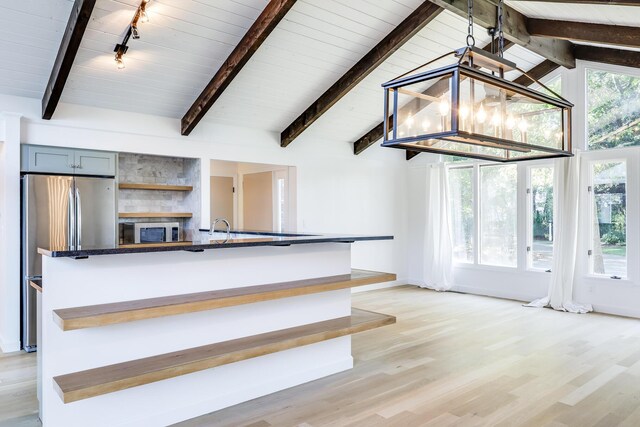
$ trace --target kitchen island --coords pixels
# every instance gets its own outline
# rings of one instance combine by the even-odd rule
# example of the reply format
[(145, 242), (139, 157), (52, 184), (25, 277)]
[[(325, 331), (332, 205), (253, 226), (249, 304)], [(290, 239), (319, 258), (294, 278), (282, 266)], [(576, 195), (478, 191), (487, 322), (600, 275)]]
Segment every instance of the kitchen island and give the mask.
[(392, 236), (300, 235), (269, 233), (234, 232), (230, 237), (223, 233), (201, 233), (200, 240), (180, 245), (131, 245), (126, 247), (67, 249), (42, 248), (43, 272), (39, 357), (39, 393), (44, 426), (71, 426), (168, 425), (351, 368), (351, 334), (396, 322), (393, 317), (351, 308), (351, 287), (396, 280), (393, 274), (351, 270), (350, 243), (369, 240), (389, 240)]

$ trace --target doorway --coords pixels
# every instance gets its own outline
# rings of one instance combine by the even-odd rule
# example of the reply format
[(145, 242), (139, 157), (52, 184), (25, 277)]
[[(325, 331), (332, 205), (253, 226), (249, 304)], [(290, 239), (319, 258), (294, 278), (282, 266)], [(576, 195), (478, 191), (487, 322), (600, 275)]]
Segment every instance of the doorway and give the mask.
[(212, 222), (215, 218), (224, 218), (229, 221), (233, 229), (250, 231), (289, 232), (295, 232), (297, 227), (296, 220), (296, 199), (295, 190), (296, 168), (291, 166), (211, 160), (211, 188), (210, 209)]

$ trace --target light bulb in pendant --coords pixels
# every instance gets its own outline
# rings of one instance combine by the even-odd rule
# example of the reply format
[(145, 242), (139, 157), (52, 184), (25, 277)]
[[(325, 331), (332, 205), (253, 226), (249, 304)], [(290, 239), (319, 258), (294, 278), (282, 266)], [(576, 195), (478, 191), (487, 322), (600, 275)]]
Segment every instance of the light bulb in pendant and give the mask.
[(468, 107), (466, 105), (462, 104), (459, 109), (459, 115), (460, 119), (464, 120), (468, 117), (469, 111)]
[(414, 122), (414, 120), (411, 114), (409, 114), (406, 121), (407, 126), (410, 128), (413, 126)]
[(506, 126), (509, 130), (513, 129), (515, 125), (515, 121), (514, 117), (510, 114), (509, 114), (506, 120)]
[(522, 119), (519, 123), (518, 127), (521, 132), (526, 132), (528, 128), (528, 124), (526, 120), (524, 119)]
[(140, 14), (140, 18), (139, 19), (141, 23), (148, 23), (149, 21), (149, 17), (146, 11), (145, 10), (141, 10)]
[(491, 120), (491, 124), (496, 127), (500, 125), (502, 121), (502, 119), (501, 115), (497, 109), (496, 109), (493, 115)]
[(441, 115), (444, 116), (448, 115), (449, 113), (449, 103), (446, 99), (442, 99), (439, 105), (439, 110)]
[(479, 109), (476, 118), (477, 116), (477, 122), (481, 124), (485, 122), (487, 115), (485, 110), (484, 109), (483, 105), (481, 105)]

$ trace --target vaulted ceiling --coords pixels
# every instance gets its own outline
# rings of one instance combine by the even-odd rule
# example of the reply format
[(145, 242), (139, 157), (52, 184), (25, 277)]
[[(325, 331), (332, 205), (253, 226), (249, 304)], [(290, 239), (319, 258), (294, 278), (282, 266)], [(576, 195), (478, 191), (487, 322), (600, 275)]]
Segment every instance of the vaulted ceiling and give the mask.
[[(130, 41), (123, 71), (115, 68), (113, 49), (122, 39), (141, 0), (97, 0), (61, 96), (63, 102), (181, 118), (268, 4), (268, 0), (152, 0), (148, 7), (150, 22), (140, 25), (140, 39)], [(204, 120), (281, 132), (388, 34), (422, 4), (423, 0), (298, 0), (279, 23), (207, 113)], [(42, 99), (74, 2), (70, 0), (1, 0), (0, 5), (0, 47), (3, 57), (0, 63), (0, 93)], [(352, 143), (380, 122), (381, 83), (465, 43), (466, 19), (448, 10), (437, 15), (421, 30), (353, 88), (304, 132), (343, 142)], [(508, 5), (529, 18), (575, 21), (614, 25), (639, 26), (640, 7), (529, 1), (507, 1)], [(515, 44), (504, 55), (526, 71), (543, 62), (546, 58)], [(485, 29), (476, 26), (477, 45), (483, 46), (490, 41)], [(573, 39), (577, 43), (595, 45), (600, 44)], [(516, 79), (519, 73), (513, 72), (507, 78)]]

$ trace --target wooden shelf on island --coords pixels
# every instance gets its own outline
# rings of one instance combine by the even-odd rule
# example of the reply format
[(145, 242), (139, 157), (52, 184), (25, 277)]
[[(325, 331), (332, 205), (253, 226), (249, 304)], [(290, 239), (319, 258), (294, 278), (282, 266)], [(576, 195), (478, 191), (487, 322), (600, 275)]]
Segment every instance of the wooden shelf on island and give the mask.
[(194, 215), (192, 213), (176, 212), (131, 212), (127, 213), (120, 213), (118, 214), (120, 218), (190, 218)]
[(349, 274), (294, 281), (243, 287), (195, 293), (105, 304), (53, 310), (53, 317), (58, 326), (65, 331), (127, 322), (214, 309), (271, 300), (337, 290), (397, 280), (395, 274), (353, 269)]
[(357, 333), (396, 323), (395, 317), (383, 314), (352, 308), (351, 316), (344, 317), (266, 333), (144, 358), (54, 377), (54, 387), (64, 403), (68, 403), (114, 392), (240, 361)]
[(131, 183), (119, 183), (119, 189), (125, 189), (148, 190), (173, 191), (193, 191), (193, 186), (182, 185), (160, 184)]

